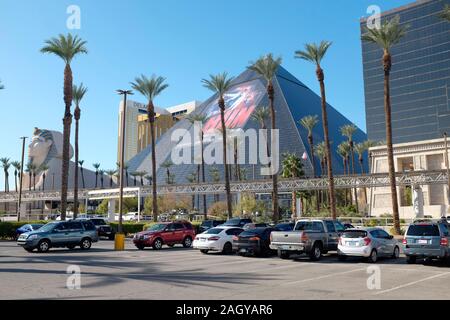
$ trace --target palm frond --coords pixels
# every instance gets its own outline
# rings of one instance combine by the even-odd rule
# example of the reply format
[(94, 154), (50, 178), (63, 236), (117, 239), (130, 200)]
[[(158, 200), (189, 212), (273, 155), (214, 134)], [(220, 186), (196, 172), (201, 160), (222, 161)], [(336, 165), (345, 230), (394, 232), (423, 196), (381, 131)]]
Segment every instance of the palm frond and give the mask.
[(268, 107), (266, 106), (262, 106), (258, 108), (252, 113), (251, 118), (252, 119), (260, 124), (261, 126), (265, 124), (267, 120), (270, 116), (270, 111)]
[(266, 55), (261, 57), (257, 60), (255, 62), (251, 62), (247, 68), (257, 73), (263, 77), (266, 81), (271, 82), (275, 75), (278, 69), (282, 62), (282, 58), (280, 57), (274, 58), (273, 54), (270, 53)]
[(4, 89), (5, 88), (0, 79), (0, 90)]
[(86, 86), (85, 88), (81, 82), (79, 86), (75, 85), (73, 85), (72, 96), (73, 94), (73, 101), (77, 107), (79, 105), (84, 96), (88, 90)]
[(446, 21), (450, 22), (450, 5), (448, 4), (447, 3), (444, 7), (443, 11), (438, 15), (441, 19), (448, 20)]
[(234, 77), (229, 77), (227, 72), (223, 72), (216, 75), (210, 75), (210, 79), (202, 79), (203, 86), (216, 93), (220, 96), (223, 96), (227, 90), (228, 91), (231, 87), (231, 84), (234, 79)]
[(406, 34), (408, 27), (407, 25), (403, 26), (400, 23), (400, 16), (396, 15), (393, 19), (385, 20), (379, 28), (369, 28), (365, 27), (364, 30), (365, 31), (361, 37), (362, 40), (371, 43), (375, 43), (379, 46), (385, 51), (389, 51), (392, 46), (398, 43), (401, 39)]
[(310, 116), (306, 116), (299, 120), (299, 124), (300, 124), (307, 130), (309, 135), (312, 135), (314, 127), (316, 126), (319, 121), (318, 116), (316, 115), (308, 115)]
[(297, 58), (305, 60), (314, 63), (319, 66), (329, 48), (332, 44), (332, 42), (323, 40), (319, 44), (313, 43), (305, 44), (305, 46), (304, 50), (299, 50), (295, 52), (295, 58)]
[(353, 124), (347, 124), (349, 125), (345, 125), (340, 128), (341, 134), (346, 137), (351, 141), (354, 134), (357, 130), (358, 128)]
[(87, 42), (83, 40), (79, 37), (77, 35), (73, 36), (70, 33), (66, 36), (61, 33), (58, 37), (54, 37), (50, 39), (45, 41), (45, 45), (41, 48), (40, 53), (53, 54), (61, 58), (66, 64), (70, 64), (74, 57), (81, 53), (85, 54), (89, 53), (86, 47)]
[(153, 75), (149, 78), (144, 75), (139, 76), (141, 77), (136, 77), (134, 82), (131, 82), (132, 88), (140, 93), (144, 96), (150, 101), (152, 101), (166, 89), (169, 85), (165, 82), (166, 78), (159, 76)]

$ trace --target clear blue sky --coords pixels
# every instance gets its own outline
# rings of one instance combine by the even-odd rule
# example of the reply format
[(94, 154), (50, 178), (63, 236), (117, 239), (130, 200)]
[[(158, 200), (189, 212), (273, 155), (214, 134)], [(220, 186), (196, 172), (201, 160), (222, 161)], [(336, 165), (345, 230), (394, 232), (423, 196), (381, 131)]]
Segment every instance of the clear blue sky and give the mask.
[[(365, 123), (359, 18), (366, 15), (367, 6), (378, 4), (383, 11), (411, 2), (410, 0), (356, 0), (335, 1), (327, 0), (280, 0), (274, 1), (252, 0), (148, 0), (137, 1), (73, 0), (69, 1), (57, 0), (26, 1), (20, 0), (0, 0), (0, 78), (7, 88), (0, 92), (0, 157), (6, 156), (18, 161), (20, 157), (20, 136), (31, 136), (34, 126), (62, 131), (63, 101), (62, 97), (63, 63), (59, 58), (39, 53), (44, 40), (69, 31), (66, 27), (66, 8), (73, 3), (81, 7), (81, 30), (74, 31), (88, 42), (89, 55), (76, 58), (72, 64), (75, 83), (83, 82), (90, 89), (83, 102), (80, 132), (80, 158), (85, 160), (88, 168), (94, 162), (100, 162), (104, 169), (113, 168), (116, 162), (118, 97), (114, 94), (116, 88), (127, 88), (134, 77), (142, 73), (149, 75), (153, 73), (165, 76), (170, 86), (156, 101), (156, 105), (164, 107), (196, 99), (203, 100), (211, 95), (199, 81), (209, 74), (226, 71), (233, 75), (241, 73), (249, 62), (268, 52), (283, 56), (283, 66), (318, 93), (318, 87), (313, 66), (303, 61), (293, 58), (294, 51), (302, 48), (303, 44), (324, 39), (334, 41), (323, 64), (326, 73), (327, 101), (365, 131)], [(138, 95), (134, 99), (144, 102), (144, 98)]]

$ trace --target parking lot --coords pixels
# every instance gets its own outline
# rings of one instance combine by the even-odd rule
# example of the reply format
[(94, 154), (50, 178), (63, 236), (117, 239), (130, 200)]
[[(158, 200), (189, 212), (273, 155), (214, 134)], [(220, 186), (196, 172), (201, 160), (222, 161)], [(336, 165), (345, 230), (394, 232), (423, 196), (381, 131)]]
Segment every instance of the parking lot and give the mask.
[[(158, 251), (147, 249), (143, 251), (136, 250), (131, 241), (126, 240), (126, 251), (117, 252), (112, 250), (113, 241), (102, 241), (95, 243), (90, 251), (56, 249), (44, 254), (27, 252), (12, 242), (0, 241), (0, 299), (450, 299), (450, 267), (446, 263), (433, 262), (426, 264), (407, 265), (403, 256), (397, 260), (380, 260), (375, 266), (355, 259), (340, 263), (335, 255), (325, 255), (320, 262), (310, 262), (306, 256), (284, 261), (276, 257), (264, 258), (241, 257), (236, 255), (204, 254), (192, 249), (185, 249), (180, 246), (172, 248), (165, 247)], [(69, 266), (79, 267), (81, 272), (81, 288), (70, 290), (66, 287)], [(374, 277), (380, 274), (379, 282)]]

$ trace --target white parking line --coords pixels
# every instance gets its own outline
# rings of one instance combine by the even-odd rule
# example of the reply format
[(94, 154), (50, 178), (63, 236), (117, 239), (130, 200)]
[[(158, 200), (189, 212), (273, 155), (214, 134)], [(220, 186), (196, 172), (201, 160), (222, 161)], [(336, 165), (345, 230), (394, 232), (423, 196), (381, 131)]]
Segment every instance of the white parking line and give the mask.
[(436, 278), (442, 277), (443, 276), (450, 275), (450, 272), (444, 272), (446, 273), (442, 273), (428, 277), (418, 280), (411, 282), (398, 286), (385, 290), (377, 292), (375, 295), (378, 295), (390, 292), (407, 287), (414, 285), (418, 283), (422, 282)]
[(287, 286), (302, 283), (312, 281), (320, 280), (326, 278), (342, 275), (355, 272), (360, 271), (366, 270), (368, 268), (357, 268), (359, 269), (355, 269), (347, 271), (335, 273), (317, 277), (294, 281), (287, 283), (283, 283), (279, 285), (283, 286)]

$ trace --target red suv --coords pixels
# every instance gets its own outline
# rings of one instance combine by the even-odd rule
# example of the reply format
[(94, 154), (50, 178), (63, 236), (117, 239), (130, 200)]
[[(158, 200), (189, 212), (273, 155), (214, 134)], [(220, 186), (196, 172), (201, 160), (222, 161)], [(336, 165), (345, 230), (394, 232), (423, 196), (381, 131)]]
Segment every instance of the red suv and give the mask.
[(176, 244), (182, 244), (186, 248), (191, 247), (193, 239), (195, 238), (195, 232), (191, 223), (186, 221), (176, 221), (172, 222), (164, 222), (155, 224), (149, 227), (144, 231), (138, 233), (134, 236), (133, 241), (135, 245), (138, 249), (142, 250), (146, 247), (152, 247), (156, 250), (161, 249), (163, 244), (173, 247)]

